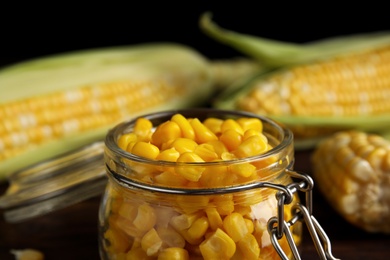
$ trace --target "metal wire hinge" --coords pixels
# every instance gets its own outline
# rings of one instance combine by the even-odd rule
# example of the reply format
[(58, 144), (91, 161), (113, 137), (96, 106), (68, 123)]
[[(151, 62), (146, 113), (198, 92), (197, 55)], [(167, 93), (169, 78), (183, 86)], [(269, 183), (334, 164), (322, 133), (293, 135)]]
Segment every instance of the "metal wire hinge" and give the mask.
[[(271, 218), (268, 222), (268, 231), (270, 235), (272, 244), (282, 260), (287, 260), (289, 259), (283, 250), (278, 241), (285, 235), (294, 259), (300, 260), (301, 258), (291, 232), (290, 227), (299, 221), (303, 220), (307, 227), (313, 241), (318, 254), (322, 260), (340, 260), (332, 255), (331, 248), (331, 244), (329, 239), (325, 232), (312, 214), (312, 191), (314, 183), (311, 177), (305, 174), (290, 170), (286, 170), (291, 177), (302, 180), (301, 181), (292, 183), (286, 186), (286, 189), (281, 189), (276, 193), (276, 197), (278, 205), (278, 210), (277, 217)], [(304, 192), (305, 194), (305, 205), (298, 203), (292, 207), (293, 212), (291, 220), (286, 221), (284, 219), (284, 205), (292, 202), (294, 194), (299, 191)]]

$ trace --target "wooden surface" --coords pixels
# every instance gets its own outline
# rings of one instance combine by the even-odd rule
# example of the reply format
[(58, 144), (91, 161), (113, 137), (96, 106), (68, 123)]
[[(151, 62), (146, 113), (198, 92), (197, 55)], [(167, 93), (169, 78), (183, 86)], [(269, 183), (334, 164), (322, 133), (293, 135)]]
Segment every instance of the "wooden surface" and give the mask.
[[(97, 197), (40, 217), (16, 224), (6, 223), (3, 218), (3, 213), (0, 209), (1, 218), (0, 223), (0, 260), (16, 259), (10, 253), (11, 249), (33, 248), (42, 251), (48, 259), (60, 260), (65, 259), (69, 260), (86, 259), (99, 259), (98, 249), (97, 216), (100, 198)], [(332, 243), (333, 255), (341, 259), (383, 260), (390, 258), (390, 235), (380, 234), (371, 234), (361, 230), (349, 224), (333, 211), (319, 193), (315, 189), (314, 194), (314, 215), (327, 233)], [(302, 259), (319, 259), (314, 246), (306, 229), (304, 229), (304, 237), (301, 252)], [(310, 165), (309, 161), (310, 151), (296, 152), (296, 169), (310, 174)], [(8, 185), (3, 183), (0, 187), (1, 195)]]

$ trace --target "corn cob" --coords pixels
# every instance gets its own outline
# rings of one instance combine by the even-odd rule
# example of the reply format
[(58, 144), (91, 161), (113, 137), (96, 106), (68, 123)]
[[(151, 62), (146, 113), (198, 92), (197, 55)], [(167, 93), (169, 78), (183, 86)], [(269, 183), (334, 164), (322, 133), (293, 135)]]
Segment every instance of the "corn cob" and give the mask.
[(210, 21), (210, 14), (205, 14), (201, 19), (201, 27), (210, 36), (245, 53), (260, 61), (264, 67), (264, 72), (239, 84), (234, 84), (217, 97), (213, 105), (218, 108), (243, 110), (268, 116), (290, 128), (294, 132), (296, 141), (295, 145), (297, 149), (312, 148), (321, 139), (337, 131), (351, 129), (370, 131), (379, 133), (386, 132), (390, 124), (390, 105), (387, 100), (390, 95), (390, 82), (385, 75), (390, 74), (390, 34), (386, 32), (381, 32), (326, 39), (325, 40), (302, 45), (280, 42), (241, 34), (221, 29)]
[(24, 62), (3, 68), (0, 72), (0, 112), (0, 180), (15, 170), (53, 156), (72, 150), (77, 147), (103, 138), (107, 130), (117, 123), (139, 114), (166, 109), (173, 109), (201, 105), (206, 102), (213, 92), (213, 84), (210, 63), (200, 54), (188, 47), (175, 44), (165, 44), (161, 43), (90, 50), (57, 55)]
[(313, 176), (320, 191), (337, 212), (348, 221), (360, 228), (369, 232), (377, 232), (390, 233), (390, 193), (388, 192), (390, 188), (390, 142), (382, 137), (378, 135), (352, 130), (335, 133), (330, 137), (320, 142), (312, 156), (312, 164)]

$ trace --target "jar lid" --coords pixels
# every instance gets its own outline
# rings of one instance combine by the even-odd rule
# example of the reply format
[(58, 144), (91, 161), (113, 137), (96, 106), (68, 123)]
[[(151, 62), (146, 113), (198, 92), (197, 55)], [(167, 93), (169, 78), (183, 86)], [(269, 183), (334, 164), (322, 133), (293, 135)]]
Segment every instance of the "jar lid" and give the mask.
[(4, 195), (0, 197), (0, 208), (4, 209), (4, 217), (7, 222), (14, 223), (19, 222), (51, 212), (96, 196), (103, 194), (104, 189), (107, 181), (104, 164), (104, 142), (99, 141), (52, 158), (43, 162), (38, 163), (13, 173), (9, 177), (9, 186)]

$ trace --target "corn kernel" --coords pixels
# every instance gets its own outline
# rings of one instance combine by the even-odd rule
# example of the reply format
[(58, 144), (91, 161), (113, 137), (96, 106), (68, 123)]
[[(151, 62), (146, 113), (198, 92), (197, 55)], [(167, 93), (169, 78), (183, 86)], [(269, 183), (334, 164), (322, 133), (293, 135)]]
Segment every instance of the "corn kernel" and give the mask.
[(235, 155), (239, 158), (243, 158), (261, 154), (267, 151), (268, 146), (267, 145), (267, 140), (259, 136), (255, 135), (249, 137), (241, 143), (238, 147), (234, 152)]
[(244, 218), (246, 226), (247, 226), (248, 232), (249, 233), (253, 233), (254, 231), (254, 227), (253, 220), (246, 218)]
[(154, 178), (157, 183), (160, 184), (168, 186), (177, 187), (182, 187), (187, 185), (188, 182), (189, 181), (179, 174), (173, 171), (168, 171), (170, 170), (166, 171), (165, 171), (155, 176)]
[(236, 245), (234, 241), (222, 230), (218, 228), (215, 232), (203, 241), (199, 246), (202, 255), (205, 260), (226, 259), (230, 259), (234, 254), (236, 250)]
[[(189, 181), (193, 181), (195, 182), (199, 180), (205, 168), (206, 167), (190, 166), (186, 165), (188, 166), (177, 166), (175, 170), (179, 174)], [(182, 154), (181, 154), (179, 158), (178, 157), (177, 162), (204, 162), (204, 160), (196, 154), (192, 152), (186, 152)]]
[(240, 133), (233, 129), (228, 129), (222, 133), (219, 137), (219, 139), (225, 146), (228, 150), (228, 151), (232, 151), (238, 148), (242, 141), (242, 136)]
[(151, 136), (152, 132), (153, 125), (151, 121), (145, 118), (141, 117), (136, 120), (133, 131), (139, 138), (140, 141), (149, 141)]
[(155, 159), (158, 155), (160, 152), (159, 148), (156, 146), (150, 143), (140, 141), (135, 143), (131, 151), (131, 153), (132, 153), (138, 156), (147, 158), (151, 159)]
[(152, 228), (142, 237), (141, 244), (142, 249), (145, 251), (148, 256), (156, 256), (159, 250), (161, 249), (163, 241), (162, 241), (157, 232), (154, 228)]
[(118, 215), (119, 215), (131, 221), (133, 221), (135, 218), (137, 214), (137, 205), (131, 204), (133, 203), (125, 202), (124, 200), (118, 209)]
[(242, 117), (244, 118), (239, 118), (236, 120), (238, 123), (242, 128), (244, 132), (250, 129), (255, 130), (259, 132), (262, 132), (263, 130), (263, 124), (261, 120), (257, 118), (248, 118)]
[(156, 230), (159, 236), (162, 240), (163, 242), (163, 246), (180, 248), (184, 248), (185, 244), (185, 240), (184, 239), (176, 230), (171, 227), (157, 227)]
[(180, 137), (181, 137), (181, 130), (179, 126), (176, 122), (171, 121), (167, 121), (157, 126), (157, 127), (151, 138), (151, 143), (161, 148), (162, 144), (167, 142), (171, 140), (174, 140)]
[(130, 246), (129, 241), (129, 240), (123, 232), (119, 230), (109, 228), (104, 234), (104, 238), (108, 240), (109, 241), (108, 246), (109, 247), (105, 249), (108, 251), (117, 253), (122, 252), (126, 252)]
[(219, 158), (218, 154), (214, 151), (214, 147), (210, 144), (206, 143), (198, 145), (194, 150), (194, 153), (198, 155), (205, 161), (213, 161)]
[(182, 195), (178, 195), (176, 199), (177, 204), (183, 212), (187, 213), (188, 214), (196, 213), (197, 211), (201, 210), (206, 206), (208, 205), (209, 201), (209, 197), (207, 196), (200, 196), (194, 195), (196, 196)]
[(197, 213), (187, 214), (182, 214), (171, 218), (170, 223), (177, 231), (181, 230), (185, 230), (189, 228), (193, 223), (195, 220), (203, 216), (204, 215), (200, 212), (195, 212)]
[(225, 120), (224, 120), (221, 126), (221, 132), (223, 133), (228, 130), (233, 130), (239, 134), (242, 135), (244, 132), (242, 128), (238, 122), (232, 119), (227, 119)]
[(144, 250), (142, 248), (138, 247), (139, 248), (134, 248), (128, 251), (126, 255), (126, 260), (138, 260), (142, 259), (143, 260), (151, 260), (156, 259), (152, 256), (148, 256)]
[(260, 252), (260, 248), (255, 237), (251, 234), (248, 234), (240, 240), (237, 244), (237, 248), (241, 251), (243, 258), (244, 259), (251, 260), (255, 260), (259, 259)]
[(245, 236), (249, 233), (247, 226), (243, 217), (241, 214), (233, 212), (229, 215), (225, 217), (223, 221), (223, 225), (224, 229), (228, 235), (232, 238), (234, 242), (238, 242), (239, 241)]
[(203, 124), (209, 129), (216, 135), (219, 135), (221, 132), (221, 126), (223, 122), (223, 120), (218, 118), (209, 117), (203, 121)]
[(193, 152), (198, 145), (195, 141), (187, 138), (176, 138), (170, 145), (169, 143), (169, 147), (173, 147), (176, 150), (181, 154), (182, 154), (186, 152)]
[(191, 125), (188, 121), (183, 115), (179, 114), (176, 114), (172, 116), (171, 120), (176, 123), (177, 123), (181, 130), (181, 136), (188, 139), (193, 140), (195, 139), (195, 132)]
[(193, 118), (190, 123), (193, 128), (195, 132), (195, 141), (199, 144), (208, 142), (214, 140), (218, 140), (217, 136), (201, 122), (197, 118)]
[(209, 227), (209, 224), (208, 219), (206, 216), (202, 216), (194, 221), (190, 228), (187, 231), (190, 238), (195, 240), (198, 239), (202, 238), (204, 234), (205, 234)]
[(118, 216), (120, 217), (115, 218), (115, 221), (114, 226), (126, 233), (128, 236), (136, 238), (139, 238), (143, 236), (145, 232), (137, 228), (133, 223), (133, 222), (125, 218)]
[(169, 247), (171, 248), (167, 248), (161, 251), (157, 259), (160, 260), (189, 260), (189, 255), (188, 251), (182, 248), (174, 247)]
[(249, 129), (244, 132), (242, 140), (244, 141), (245, 140), (252, 136), (258, 135), (259, 136), (263, 135), (262, 132), (260, 132), (256, 130), (252, 129)]
[(202, 187), (211, 187), (226, 186), (226, 176), (228, 175), (227, 166), (215, 165), (206, 168), (203, 172), (201, 177), (198, 182), (199, 182)]
[[(124, 134), (119, 137), (117, 143), (118, 145), (121, 149), (126, 151), (129, 143), (135, 142), (139, 139), (138, 138), (135, 133), (126, 133), (128, 134)], [(130, 151), (132, 150), (127, 150)]]
[(229, 167), (230, 172), (233, 174), (235, 174), (246, 178), (256, 174), (256, 167), (253, 165), (249, 163), (242, 163), (240, 164), (234, 164)]
[(213, 146), (213, 149), (221, 160), (222, 157), (222, 155), (224, 152), (228, 152), (228, 150), (224, 144), (224, 143), (218, 140), (215, 140), (205, 143)]
[(147, 231), (151, 229), (156, 223), (157, 218), (153, 208), (147, 204), (143, 204), (138, 207), (137, 214), (134, 220), (133, 219), (133, 223), (139, 230), (143, 231)]
[(209, 207), (205, 209), (205, 210), (209, 223), (210, 227), (212, 230), (216, 230), (218, 228), (222, 228), (223, 226), (223, 221), (220, 214), (218, 212), (215, 207)]
[(215, 206), (220, 215), (227, 215), (231, 214), (234, 210), (234, 206), (233, 195), (231, 194), (225, 194), (221, 195), (217, 195), (213, 197), (212, 202)]
[(179, 158), (180, 154), (175, 148), (171, 148), (164, 150), (159, 153), (156, 157), (155, 159), (158, 160), (164, 161), (168, 161), (175, 162)]

